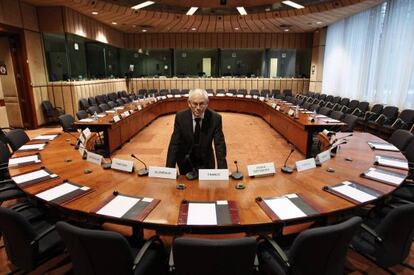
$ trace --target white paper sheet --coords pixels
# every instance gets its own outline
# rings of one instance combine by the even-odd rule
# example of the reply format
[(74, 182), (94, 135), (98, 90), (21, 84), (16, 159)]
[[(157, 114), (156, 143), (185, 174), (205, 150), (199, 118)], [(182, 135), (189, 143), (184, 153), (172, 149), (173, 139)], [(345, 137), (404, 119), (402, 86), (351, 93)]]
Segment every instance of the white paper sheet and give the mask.
[(37, 140), (51, 140), (55, 139), (58, 135), (40, 135), (34, 138), (32, 139)]
[(9, 161), (8, 165), (11, 166), (15, 166), (21, 164), (32, 162), (40, 163), (41, 162), (38, 155), (36, 155), (38, 154), (29, 156), (14, 158), (10, 158)]
[(79, 187), (71, 184), (69, 183), (64, 183), (55, 187), (40, 193), (35, 196), (37, 197), (44, 200), (49, 201), (53, 200), (62, 196), (78, 189), (79, 189)]
[(404, 178), (386, 173), (381, 172), (376, 169), (370, 169), (366, 175), (367, 176), (376, 179), (392, 183), (398, 185), (402, 183), (404, 179)]
[(13, 181), (17, 184), (20, 184), (29, 181), (44, 177), (49, 176), (49, 173), (44, 170), (45, 169), (40, 169), (40, 170), (32, 172), (14, 177), (12, 177)]
[(90, 118), (85, 118), (78, 121), (82, 122), (94, 122), (94, 119)]
[(215, 203), (189, 203), (187, 220), (187, 224), (190, 225), (217, 225), (216, 208)]
[(398, 148), (391, 144), (374, 143), (371, 142), (370, 144), (374, 147), (374, 149), (390, 151), (394, 151), (398, 152), (399, 150)]
[(345, 182), (343, 185), (338, 186), (331, 188), (335, 191), (351, 198), (362, 203), (365, 202), (376, 199), (376, 197), (357, 189), (353, 187)]
[(24, 151), (25, 150), (43, 150), (46, 144), (42, 143), (40, 144), (29, 144), (21, 146), (18, 150)]
[(334, 119), (325, 119), (324, 122), (329, 123), (338, 123), (341, 121)]
[(392, 167), (408, 170), (408, 163), (405, 161), (401, 161), (393, 159), (380, 157), (377, 157), (376, 159), (379, 165), (389, 166)]
[(287, 198), (285, 197), (281, 197), (279, 198), (265, 200), (265, 202), (278, 217), (283, 220), (286, 219), (290, 219), (295, 218), (304, 217), (307, 215), (291, 201)]
[(112, 200), (98, 211), (97, 214), (105, 215), (119, 218), (121, 217), (131, 209), (136, 203), (140, 201), (140, 199), (138, 198), (126, 197), (127, 196), (118, 195)]

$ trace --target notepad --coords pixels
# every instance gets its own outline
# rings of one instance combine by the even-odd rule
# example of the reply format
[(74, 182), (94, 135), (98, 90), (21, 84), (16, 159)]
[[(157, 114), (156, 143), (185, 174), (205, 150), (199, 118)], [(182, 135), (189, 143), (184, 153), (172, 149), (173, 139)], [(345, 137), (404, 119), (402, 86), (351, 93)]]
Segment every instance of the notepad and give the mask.
[(363, 203), (371, 201), (376, 199), (382, 195), (382, 193), (374, 189), (355, 182), (345, 181), (341, 183), (333, 186), (328, 186), (323, 189), (327, 191), (355, 203)]
[(213, 225), (239, 224), (239, 218), (237, 204), (233, 201), (222, 200), (220, 201), (198, 202), (193, 202), (183, 201), (180, 207), (180, 210), (178, 224), (191, 225)]
[(53, 140), (59, 135), (55, 134), (53, 135), (40, 135), (32, 139), (35, 140)]
[(328, 116), (322, 115), (316, 115), (315, 118), (325, 118)]
[(117, 111), (113, 110), (106, 110), (105, 112), (109, 114), (113, 114)]
[(399, 152), (399, 149), (393, 145), (389, 143), (370, 142), (369, 143), (368, 141), (368, 145), (373, 149), (379, 150), (392, 151)]
[(340, 123), (340, 121), (335, 119), (327, 119), (323, 120), (325, 123)]
[(82, 122), (94, 122), (95, 120), (91, 118), (85, 118), (78, 121)]
[(260, 197), (256, 199), (256, 201), (265, 213), (273, 220), (284, 220), (302, 218), (320, 213), (312, 206), (300, 195), (293, 193), (291, 194), (287, 194), (282, 196), (262, 199)]
[(10, 158), (8, 163), (9, 167), (14, 167), (16, 166), (29, 164), (36, 163), (40, 163), (41, 161), (38, 154), (36, 154), (34, 155), (26, 156), (24, 157)]
[(57, 175), (52, 173), (46, 169), (41, 169), (35, 171), (26, 173), (16, 176), (12, 177), (12, 180), (18, 185), (24, 187), (22, 186), (27, 186), (33, 184), (49, 179), (58, 177)]
[(379, 155), (375, 156), (375, 164), (383, 166), (385, 166), (399, 169), (408, 170), (409, 168), (408, 163), (406, 160), (395, 158), (384, 156), (377, 156)]
[(161, 201), (156, 199), (145, 197), (135, 197), (124, 195), (119, 194), (112, 199), (106, 204), (102, 207), (96, 211), (97, 214), (120, 218), (130, 219), (142, 221), (157, 205)]
[(396, 186), (400, 185), (404, 180), (406, 176), (403, 174), (401, 174), (387, 170), (378, 168), (369, 168), (366, 172), (362, 173), (361, 176), (367, 178), (391, 185)]
[(46, 201), (61, 204), (65, 203), (74, 199), (83, 196), (93, 190), (86, 186), (79, 185), (69, 182), (65, 182), (61, 184), (39, 193), (35, 196)]
[(46, 145), (45, 143), (42, 143), (38, 144), (27, 144), (22, 146), (17, 150), (20, 151), (24, 151), (39, 150), (43, 150)]

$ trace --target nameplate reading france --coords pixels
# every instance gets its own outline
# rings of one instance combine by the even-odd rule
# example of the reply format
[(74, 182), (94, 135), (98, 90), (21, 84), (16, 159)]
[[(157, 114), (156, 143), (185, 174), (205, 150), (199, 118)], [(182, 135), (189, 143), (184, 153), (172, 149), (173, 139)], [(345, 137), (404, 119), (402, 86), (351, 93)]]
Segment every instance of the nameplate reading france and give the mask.
[(117, 115), (113, 117), (113, 120), (115, 123), (121, 120), (120, 116)]
[(228, 169), (199, 169), (199, 180), (228, 180), (229, 178), (229, 174)]
[(103, 157), (101, 157), (103, 156), (92, 152), (87, 151), (89, 152), (87, 152), (87, 157), (86, 161), (87, 161), (94, 164), (101, 165)]
[(290, 116), (293, 116), (294, 114), (294, 110), (292, 109), (291, 108), (288, 112), (289, 117)]
[(319, 153), (316, 157), (321, 164), (327, 161), (331, 158), (330, 151), (331, 150), (326, 150), (326, 151)]
[(160, 167), (153, 166), (149, 166), (149, 177), (163, 178), (168, 179), (174, 179), (174, 181), (177, 177), (177, 173), (176, 168)]
[(133, 161), (129, 161), (113, 158), (115, 159), (112, 159), (111, 169), (113, 169), (126, 172), (132, 172), (133, 170)]
[(296, 162), (296, 168), (298, 172), (304, 171), (309, 169), (316, 168), (315, 158), (310, 158), (308, 159), (307, 159), (299, 161)]
[(275, 167), (273, 162), (269, 163), (266, 163), (250, 165), (247, 166), (248, 170), (248, 174), (250, 177), (257, 176), (270, 176), (275, 174)]

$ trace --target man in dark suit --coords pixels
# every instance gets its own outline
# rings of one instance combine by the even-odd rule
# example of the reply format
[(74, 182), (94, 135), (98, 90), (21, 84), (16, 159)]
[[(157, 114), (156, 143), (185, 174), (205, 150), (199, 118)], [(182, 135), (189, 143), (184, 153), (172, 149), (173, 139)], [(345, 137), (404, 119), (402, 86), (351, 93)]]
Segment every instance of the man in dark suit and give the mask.
[(212, 110), (207, 108), (208, 104), (208, 96), (206, 91), (202, 89), (195, 89), (190, 91), (188, 101), (189, 108), (176, 113), (173, 133), (169, 145), (166, 166), (175, 168), (177, 163), (181, 175), (185, 175), (188, 172), (192, 171), (192, 166), (196, 169), (215, 169), (214, 153), (212, 147), (213, 140), (218, 169), (227, 169), (226, 154), (226, 147), (224, 135), (222, 131), (222, 120), (221, 115)]

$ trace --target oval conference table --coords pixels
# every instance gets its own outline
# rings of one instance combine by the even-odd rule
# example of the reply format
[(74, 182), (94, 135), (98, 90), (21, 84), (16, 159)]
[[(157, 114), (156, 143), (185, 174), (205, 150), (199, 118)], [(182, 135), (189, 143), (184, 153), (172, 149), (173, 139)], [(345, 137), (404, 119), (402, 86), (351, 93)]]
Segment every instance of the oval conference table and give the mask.
[[(379, 138), (367, 133), (356, 133), (347, 139), (347, 143), (338, 148), (336, 156), (323, 163), (321, 167), (291, 174), (281, 173), (278, 166), (273, 176), (249, 178), (246, 174), (243, 180), (213, 181), (189, 181), (183, 176), (178, 176), (176, 180), (145, 177), (138, 177), (136, 173), (126, 173), (110, 169), (106, 170), (100, 166), (86, 161), (70, 144), (75, 142), (74, 136), (67, 133), (60, 133), (55, 139), (47, 143), (44, 149), (38, 152), (41, 162), (10, 168), (10, 173), (13, 177), (45, 167), (49, 173), (57, 175), (34, 184), (25, 185), (20, 187), (32, 198), (46, 204), (66, 217), (92, 223), (111, 222), (130, 226), (134, 228), (155, 230), (160, 234), (173, 235), (185, 233), (229, 233), (244, 232), (250, 234), (269, 232), (279, 229), (283, 225), (288, 225), (328, 218), (340, 214), (349, 213), (368, 203), (384, 198), (395, 189), (397, 185), (387, 184), (360, 176), (374, 165), (375, 155), (387, 156), (406, 160), (400, 152), (372, 150), (367, 141), (385, 142)], [(262, 118), (286, 138), (296, 145), (303, 154), (304, 160), (308, 150), (308, 136), (330, 125), (323, 121), (311, 121), (307, 112), (302, 112), (297, 120), (284, 113), (286, 106), (283, 102), (267, 102), (251, 98), (212, 97), (208, 107), (221, 111), (235, 111), (256, 115)], [(129, 105), (128, 109), (137, 109), (133, 113), (117, 122), (111, 122), (114, 114), (109, 114), (92, 123), (77, 122), (79, 127), (89, 126), (105, 132), (105, 137), (110, 143), (107, 149), (112, 152), (122, 143), (159, 116), (174, 112), (186, 106), (186, 98), (169, 98), (150, 103), (135, 102)], [(223, 225), (189, 225), (180, 221), (182, 202), (229, 201), (237, 210), (236, 221)], [(265, 210), (258, 203), (263, 199), (282, 196), (288, 194), (299, 194), (317, 213), (299, 218), (281, 219)], [(116, 194), (156, 199), (157, 203), (149, 210), (138, 215), (120, 218), (97, 214), (97, 210), (114, 198)], [(380, 195), (375, 199), (361, 203), (327, 192), (325, 186), (332, 186), (345, 181), (351, 181), (378, 191)], [(90, 189), (84, 194), (63, 202), (55, 201), (45, 201), (35, 195), (63, 183), (65, 180)], [(386, 171), (395, 172), (405, 177), (408, 171), (388, 167)], [(30, 155), (37, 152), (23, 152), (17, 151), (12, 158)], [(234, 187), (238, 182), (243, 182), (246, 188), (241, 190)], [(178, 182), (186, 185), (183, 191), (176, 188)], [(338, 132), (337, 139), (347, 134)], [(335, 172), (327, 172), (328, 167), (333, 168)], [(275, 160), (269, 155), (269, 162)], [(126, 109), (116, 112), (124, 113)], [(86, 170), (93, 171), (86, 174)]]

